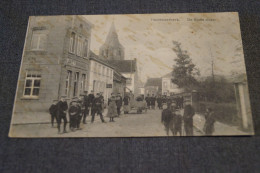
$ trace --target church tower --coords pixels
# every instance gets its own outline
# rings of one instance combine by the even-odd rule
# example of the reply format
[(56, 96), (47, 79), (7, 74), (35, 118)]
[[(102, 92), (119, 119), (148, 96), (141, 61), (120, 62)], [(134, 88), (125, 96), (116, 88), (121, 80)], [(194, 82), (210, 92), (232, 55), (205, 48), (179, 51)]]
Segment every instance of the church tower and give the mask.
[(114, 22), (113, 22), (110, 28), (110, 30), (108, 34), (105, 42), (100, 48), (99, 52), (99, 56), (107, 60), (124, 60), (124, 48), (119, 41), (117, 33), (115, 27)]

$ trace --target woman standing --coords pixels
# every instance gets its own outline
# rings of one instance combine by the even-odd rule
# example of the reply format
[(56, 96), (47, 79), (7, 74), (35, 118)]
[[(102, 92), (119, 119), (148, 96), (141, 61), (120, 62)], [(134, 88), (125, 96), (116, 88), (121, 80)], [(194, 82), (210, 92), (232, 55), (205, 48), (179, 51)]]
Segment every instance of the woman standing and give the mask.
[(205, 124), (203, 129), (206, 135), (212, 135), (214, 131), (214, 125), (215, 121), (214, 114), (213, 110), (211, 108), (207, 108), (205, 116)]
[(116, 101), (117, 99), (114, 93), (113, 94), (112, 92), (111, 97), (108, 102), (108, 110), (107, 115), (110, 119), (109, 123), (110, 122), (114, 122), (114, 117), (118, 116), (117, 115), (117, 108)]

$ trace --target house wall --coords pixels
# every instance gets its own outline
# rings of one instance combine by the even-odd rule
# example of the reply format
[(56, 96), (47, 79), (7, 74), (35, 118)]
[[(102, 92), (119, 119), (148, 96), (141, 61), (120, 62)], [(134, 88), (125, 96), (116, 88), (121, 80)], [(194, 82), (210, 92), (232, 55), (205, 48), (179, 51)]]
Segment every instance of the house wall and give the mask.
[[(64, 87), (68, 68), (74, 72), (86, 73), (88, 76), (88, 60), (68, 54), (69, 50), (70, 31), (74, 30), (81, 33), (90, 39), (90, 31), (86, 31), (90, 28), (90, 24), (77, 17), (69, 16), (38, 16), (36, 17), (30, 17), (28, 27), (27, 35), (26, 35), (23, 58), (18, 81), (16, 98), (15, 103), (15, 112), (38, 111), (47, 111), (53, 99), (57, 99), (64, 93), (65, 87)], [(25, 79), (27, 73), (36, 73), (41, 75), (39, 96), (35, 98), (24, 97)], [(46, 37), (45, 49), (41, 50), (32, 50), (32, 38), (35, 31), (44, 33)], [(81, 23), (84, 29), (83, 28), (80, 32), (78, 27)]]

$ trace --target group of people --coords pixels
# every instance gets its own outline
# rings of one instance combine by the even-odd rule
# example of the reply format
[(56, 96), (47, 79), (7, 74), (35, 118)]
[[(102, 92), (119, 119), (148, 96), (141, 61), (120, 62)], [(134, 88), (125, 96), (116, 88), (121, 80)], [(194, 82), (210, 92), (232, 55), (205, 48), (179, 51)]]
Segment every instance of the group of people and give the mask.
[(145, 98), (145, 99), (147, 106), (148, 109), (155, 109), (156, 101), (157, 103), (157, 105), (159, 109), (163, 109), (163, 105), (165, 105), (170, 102), (174, 101), (176, 105), (177, 108), (179, 109), (183, 108), (184, 100), (184, 98), (179, 96), (175, 97), (168, 96), (164, 95), (160, 95), (156, 96), (153, 94), (150, 96), (148, 93), (146, 97)]
[[(168, 102), (167, 104), (167, 108), (162, 111), (162, 114), (161, 121), (164, 125), (166, 132), (167, 135), (169, 135), (169, 131), (171, 131), (173, 135), (178, 135), (182, 136), (183, 135), (182, 124), (183, 122), (184, 127), (184, 131), (186, 136), (193, 136), (193, 116), (195, 115), (195, 111), (191, 104), (186, 104), (184, 107), (184, 111), (182, 116), (181, 113), (180, 109), (176, 104), (176, 102)], [(205, 118), (205, 122), (203, 130), (206, 135), (212, 135), (214, 131), (215, 116), (213, 111), (212, 108), (207, 108), (205, 114), (204, 113)]]
[[(105, 106), (103, 94), (102, 92), (98, 93), (97, 92), (95, 96), (93, 90), (89, 95), (87, 90), (83, 94), (78, 97), (73, 97), (68, 105), (66, 98), (66, 96), (61, 96), (60, 100), (54, 100), (52, 104), (49, 109), (49, 112), (51, 116), (51, 123), (54, 128), (54, 121), (56, 118), (58, 133), (62, 132), (60, 128), (62, 120), (64, 124), (63, 129), (63, 133), (67, 133), (66, 127), (68, 122), (67, 117), (67, 112), (69, 116), (69, 126), (71, 131), (81, 130), (80, 126), (81, 120), (84, 124), (88, 123), (86, 121), (87, 116), (91, 113), (91, 123), (94, 123), (95, 115), (99, 115), (102, 123), (106, 123), (103, 116)], [(114, 117), (119, 116), (121, 111), (123, 100), (120, 93), (116, 94), (112, 93), (108, 101), (108, 111), (107, 115), (110, 119), (110, 122), (114, 122)]]

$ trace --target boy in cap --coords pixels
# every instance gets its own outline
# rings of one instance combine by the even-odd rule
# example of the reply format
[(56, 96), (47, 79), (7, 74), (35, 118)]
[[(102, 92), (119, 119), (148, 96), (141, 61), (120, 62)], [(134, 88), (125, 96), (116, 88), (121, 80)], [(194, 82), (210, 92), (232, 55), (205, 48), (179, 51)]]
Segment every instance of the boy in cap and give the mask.
[(78, 121), (78, 119), (81, 113), (81, 111), (80, 107), (78, 103), (78, 99), (79, 98), (76, 97), (72, 98), (72, 103), (71, 101), (69, 111), (70, 123), (70, 127), (73, 132), (77, 127)]
[(66, 96), (61, 96), (61, 98), (59, 102), (57, 104), (57, 115), (58, 133), (60, 133), (60, 128), (61, 120), (65, 121), (64, 122), (64, 124), (63, 133), (67, 133), (66, 128), (67, 123), (67, 119), (66, 114), (67, 114), (68, 106), (66, 99)]
[(53, 128), (54, 126), (54, 120), (55, 118), (57, 123), (57, 104), (58, 100), (53, 100), (53, 102), (49, 109), (49, 112), (51, 116), (51, 122)]
[(102, 100), (99, 93), (97, 93), (95, 99), (94, 97), (91, 109), (91, 113), (92, 117), (91, 122), (92, 123), (94, 122), (95, 114), (98, 113), (96, 114), (100, 115), (100, 120), (101, 118), (102, 123), (105, 123), (102, 113)]

